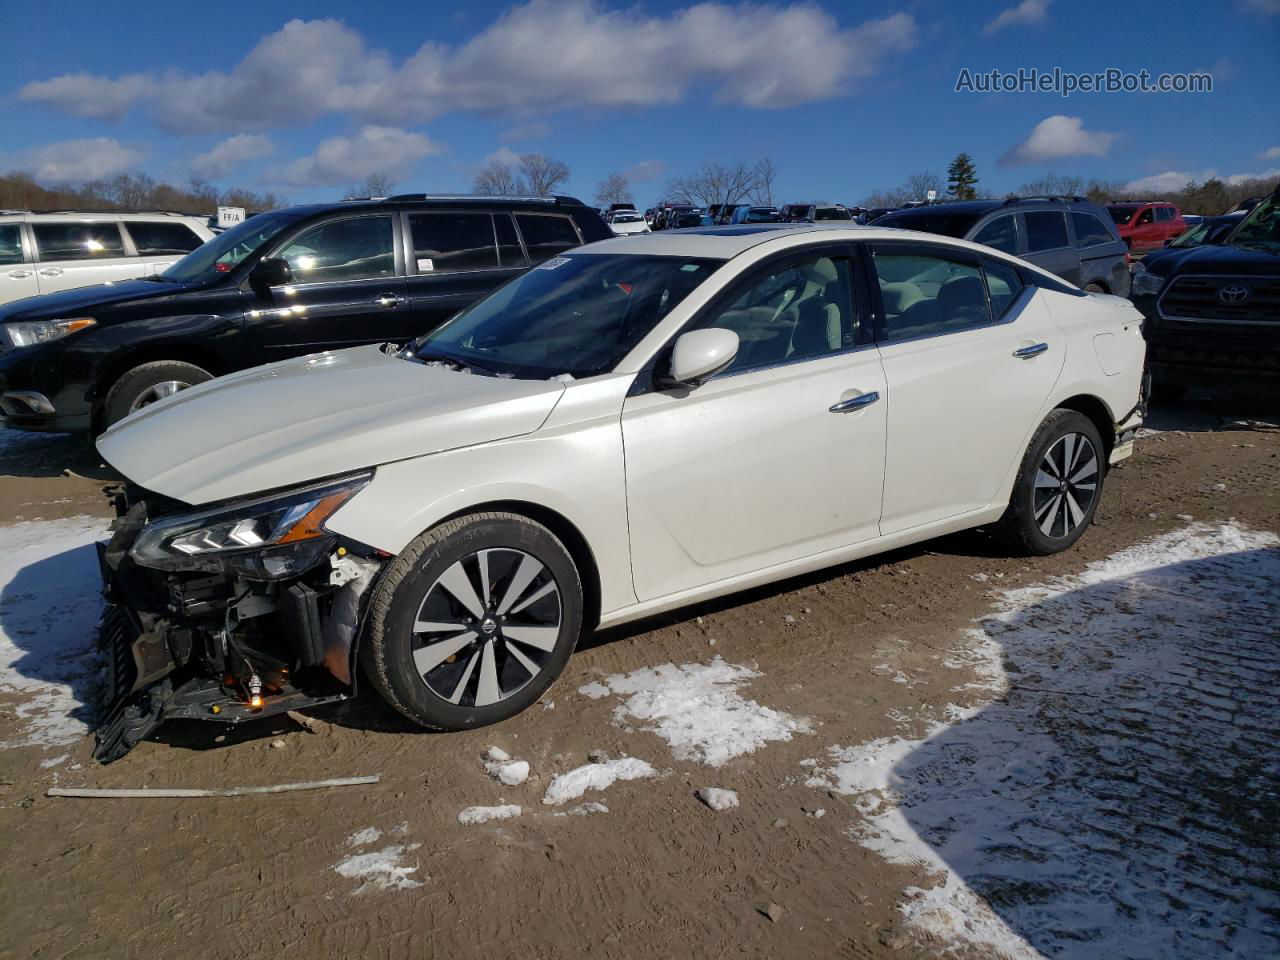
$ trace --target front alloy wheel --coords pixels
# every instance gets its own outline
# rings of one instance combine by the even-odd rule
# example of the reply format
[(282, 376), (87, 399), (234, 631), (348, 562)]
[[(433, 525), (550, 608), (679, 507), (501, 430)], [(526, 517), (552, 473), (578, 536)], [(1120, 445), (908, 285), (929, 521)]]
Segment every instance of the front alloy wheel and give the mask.
[(361, 659), (367, 673), (388, 702), (418, 724), (435, 729), (456, 730), (497, 722), (518, 713), (537, 700), (562, 671), (582, 630), (583, 590), (575, 561), (558, 537), (540, 523), (516, 514), (486, 513), (463, 517), (443, 524), (415, 540), (390, 564), (370, 603), (369, 627), (361, 645)]

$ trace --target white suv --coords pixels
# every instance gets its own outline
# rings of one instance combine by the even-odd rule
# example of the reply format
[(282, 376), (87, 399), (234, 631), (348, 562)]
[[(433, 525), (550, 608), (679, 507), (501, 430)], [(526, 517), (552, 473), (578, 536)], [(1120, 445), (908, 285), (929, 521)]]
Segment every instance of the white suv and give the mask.
[(213, 236), (206, 219), (170, 213), (105, 213), (0, 211), (0, 303), (63, 290), (159, 273)]

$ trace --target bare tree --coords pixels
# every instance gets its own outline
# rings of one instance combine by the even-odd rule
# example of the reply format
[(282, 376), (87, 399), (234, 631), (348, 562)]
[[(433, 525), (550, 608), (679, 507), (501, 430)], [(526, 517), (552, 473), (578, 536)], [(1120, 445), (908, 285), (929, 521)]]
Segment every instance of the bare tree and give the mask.
[(371, 197), (386, 197), (390, 195), (395, 185), (395, 181), (388, 175), (382, 172), (375, 172), (368, 176), (363, 184), (364, 195)]
[(570, 168), (562, 161), (537, 152), (520, 155), (520, 166), (528, 192), (536, 196), (544, 196), (553, 194), (557, 188), (570, 178)]
[(927, 171), (910, 174), (903, 185), (911, 200), (925, 200), (930, 189), (940, 194), (943, 188), (943, 181), (937, 174)]
[(709, 162), (693, 174), (676, 178), (669, 183), (667, 193), (670, 198), (694, 206), (708, 207), (712, 205), (731, 206), (741, 203), (751, 195), (757, 184), (756, 169), (739, 161), (729, 164)]
[(777, 172), (776, 167), (770, 158), (764, 157), (757, 162), (754, 169), (755, 182), (750, 194), (752, 202), (758, 205), (771, 207), (775, 205), (773, 187)]
[(495, 158), (478, 171), (473, 181), (472, 189), (474, 194), (496, 196), (513, 195), (523, 192), (518, 176), (510, 164)]
[(1077, 176), (1066, 176), (1050, 173), (1039, 179), (1022, 185), (1014, 192), (1018, 196), (1074, 196), (1083, 194), (1085, 190), (1085, 181)]
[(599, 183), (596, 188), (595, 199), (596, 204), (602, 207), (611, 205), (615, 203), (624, 203), (633, 202), (634, 198), (626, 175), (621, 173), (612, 173)]

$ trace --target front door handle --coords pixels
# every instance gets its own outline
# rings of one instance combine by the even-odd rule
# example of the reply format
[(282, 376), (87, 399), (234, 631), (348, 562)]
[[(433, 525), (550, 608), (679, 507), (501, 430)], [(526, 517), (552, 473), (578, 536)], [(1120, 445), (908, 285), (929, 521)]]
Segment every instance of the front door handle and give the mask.
[(865, 407), (876, 402), (881, 398), (877, 391), (872, 391), (836, 403), (829, 408), (829, 412), (838, 413), (851, 412)]
[(1042, 354), (1048, 351), (1049, 347), (1047, 343), (1042, 342), (1018, 348), (1012, 354), (1015, 358), (1024, 359), (1032, 358)]
[(403, 297), (393, 294), (388, 293), (379, 296), (374, 301), (379, 305), (388, 308), (393, 308), (398, 306), (405, 302)]
[(17, 279), (24, 279), (32, 276), (33, 272), (29, 270), (11, 270), (8, 275), (10, 278)]
[(62, 268), (53, 267), (41, 269), (39, 272), (41, 276), (50, 277), (56, 277), (61, 276), (63, 272)]

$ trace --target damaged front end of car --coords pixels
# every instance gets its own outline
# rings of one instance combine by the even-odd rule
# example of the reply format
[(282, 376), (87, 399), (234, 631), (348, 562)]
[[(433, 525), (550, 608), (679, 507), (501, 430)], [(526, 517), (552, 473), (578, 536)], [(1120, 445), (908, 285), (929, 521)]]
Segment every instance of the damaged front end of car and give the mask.
[(166, 720), (181, 718), (236, 723), (346, 698), (355, 691), (354, 651), (366, 594), (389, 556), (328, 531), (325, 521), (369, 483), (371, 471), (200, 509), (129, 485), (113, 494), (117, 516), (109, 541), (98, 545), (106, 604), (98, 636), (108, 661), (107, 692), (94, 755), (103, 764), (119, 759)]

